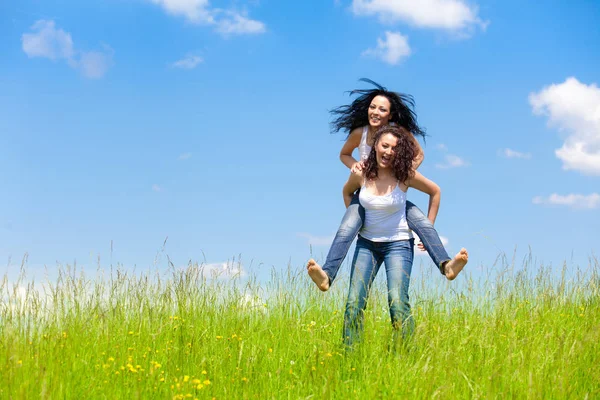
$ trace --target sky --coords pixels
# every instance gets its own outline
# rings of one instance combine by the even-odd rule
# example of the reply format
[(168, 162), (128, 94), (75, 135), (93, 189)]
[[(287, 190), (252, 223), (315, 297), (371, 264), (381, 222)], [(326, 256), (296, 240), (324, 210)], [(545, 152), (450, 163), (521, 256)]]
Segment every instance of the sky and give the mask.
[[(586, 268), (599, 251), (597, 235), (600, 217), (600, 1), (592, 0), (534, 2), (485, 0), (330, 0), (285, 1), (259, 0), (89, 0), (82, 2), (58, 0), (10, 0), (0, 2), (0, 267), (14, 275), (25, 255), (30, 276), (76, 263), (84, 271), (116, 264), (132, 270), (186, 266), (191, 260), (216, 271), (231, 263), (244, 273), (268, 276), (271, 270), (302, 269), (309, 256), (323, 261), (344, 212), (341, 189), (349, 173), (338, 157), (346, 133), (330, 134), (330, 109), (351, 102), (348, 90), (370, 87), (358, 79), (368, 77), (388, 88), (414, 96), (419, 123), (427, 130), (421, 172), (442, 187), (442, 202), (436, 226), (452, 254), (464, 246), (470, 251), (469, 274), (486, 273), (500, 256), (519, 261), (531, 254), (534, 266)], [(425, 210), (428, 197), (411, 189), (407, 197)], [(417, 255), (422, 269), (433, 268), (427, 257)]]

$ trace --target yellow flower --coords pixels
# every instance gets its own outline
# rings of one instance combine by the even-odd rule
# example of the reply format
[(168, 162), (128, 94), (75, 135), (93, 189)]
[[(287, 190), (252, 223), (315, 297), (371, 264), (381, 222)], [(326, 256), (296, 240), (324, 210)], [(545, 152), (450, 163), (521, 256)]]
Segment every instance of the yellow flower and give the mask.
[(129, 335), (133, 335), (135, 333), (133, 331), (129, 331), (128, 333)]
[(222, 336), (216, 336), (216, 339), (222, 339)]
[(202, 384), (198, 384), (196, 387), (196, 389), (200, 390), (203, 389), (204, 386)]
[(188, 375), (185, 375), (183, 381), (184, 382), (188, 382), (190, 378)]
[(268, 349), (269, 353), (272, 353), (274, 351), (272, 350), (274, 349), (270, 348)]
[(204, 385), (208, 385), (207, 386), (211, 384), (211, 381), (207, 379), (203, 381)]
[(244, 382), (247, 382), (249, 380), (245, 377), (244, 376), (241, 380)]
[(201, 373), (202, 375), (206, 375), (207, 373), (206, 369), (205, 371), (204, 369)]

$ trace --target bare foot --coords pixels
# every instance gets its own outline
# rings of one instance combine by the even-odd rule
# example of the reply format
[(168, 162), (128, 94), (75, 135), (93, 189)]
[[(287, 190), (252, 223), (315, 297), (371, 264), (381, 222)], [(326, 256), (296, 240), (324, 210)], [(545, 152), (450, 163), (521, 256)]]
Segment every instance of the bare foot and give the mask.
[(462, 270), (468, 261), (468, 253), (466, 249), (462, 248), (459, 253), (456, 254), (454, 258), (446, 263), (444, 267), (445, 275), (448, 280), (454, 280)]
[(321, 291), (327, 291), (329, 288), (329, 278), (323, 270), (320, 265), (316, 263), (313, 259), (310, 259), (307, 264), (307, 270), (309, 275), (313, 281)]

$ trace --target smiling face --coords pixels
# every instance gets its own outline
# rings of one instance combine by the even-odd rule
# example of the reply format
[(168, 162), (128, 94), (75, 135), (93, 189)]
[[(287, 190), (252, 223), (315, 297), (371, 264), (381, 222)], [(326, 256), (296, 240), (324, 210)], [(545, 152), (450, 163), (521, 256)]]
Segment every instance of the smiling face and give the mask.
[(391, 105), (389, 100), (384, 96), (379, 95), (374, 97), (370, 104), (368, 112), (369, 122), (370, 126), (374, 128), (378, 128), (384, 126), (388, 124), (391, 116), (390, 109), (391, 111)]
[(376, 158), (377, 164), (379, 169), (391, 168), (395, 157), (395, 148), (398, 143), (398, 138), (390, 133), (386, 133), (381, 136), (376, 145)]

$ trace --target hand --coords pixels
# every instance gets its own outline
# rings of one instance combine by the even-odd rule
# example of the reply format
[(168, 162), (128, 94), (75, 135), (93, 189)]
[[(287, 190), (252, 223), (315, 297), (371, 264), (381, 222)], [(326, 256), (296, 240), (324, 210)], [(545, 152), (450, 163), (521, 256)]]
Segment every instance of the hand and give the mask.
[(422, 251), (426, 251), (426, 249), (422, 242), (419, 242), (417, 245), (418, 248)]
[(364, 165), (365, 164), (361, 161), (354, 163), (351, 168), (351, 173), (357, 173), (363, 170)]

